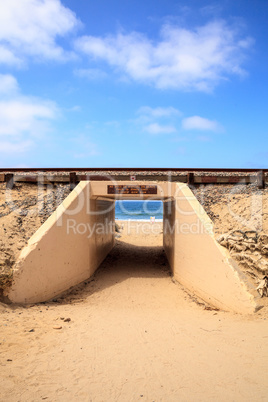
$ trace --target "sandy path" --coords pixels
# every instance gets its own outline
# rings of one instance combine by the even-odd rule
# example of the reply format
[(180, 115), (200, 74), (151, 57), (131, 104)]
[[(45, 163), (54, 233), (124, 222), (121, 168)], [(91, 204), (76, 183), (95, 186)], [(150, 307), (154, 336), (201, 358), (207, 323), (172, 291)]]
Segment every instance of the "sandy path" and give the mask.
[[(0, 304), (1, 323), (0, 332), (0, 387), (1, 401), (134, 401), (266, 401), (268, 392), (267, 376), (268, 372), (268, 325), (264, 316), (245, 317), (213, 310), (205, 310), (204, 306), (196, 304), (179, 285), (172, 282), (161, 244), (162, 234), (149, 235), (140, 233), (128, 235), (125, 227), (124, 232), (114, 249), (97, 272), (93, 280), (76, 288), (71, 293), (55, 302), (28, 307), (7, 308)], [(53, 329), (53, 325), (60, 325), (62, 329)], [(61, 318), (72, 318), (68, 323)]]

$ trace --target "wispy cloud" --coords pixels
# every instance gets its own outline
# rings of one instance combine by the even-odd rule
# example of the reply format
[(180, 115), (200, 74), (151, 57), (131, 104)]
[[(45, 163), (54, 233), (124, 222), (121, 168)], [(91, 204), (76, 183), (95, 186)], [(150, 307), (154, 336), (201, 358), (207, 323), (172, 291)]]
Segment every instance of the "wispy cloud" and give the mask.
[(15, 77), (9, 74), (0, 74), (0, 95), (10, 95), (10, 94), (18, 92), (19, 88), (17, 81)]
[(171, 125), (162, 125), (158, 123), (153, 123), (146, 126), (144, 127), (144, 131), (145, 131), (151, 134), (165, 134), (174, 133), (177, 131), (175, 127)]
[(173, 107), (160, 107), (152, 108), (148, 106), (144, 106), (140, 108), (137, 113), (140, 115), (145, 115), (150, 116), (156, 118), (164, 117), (177, 116), (181, 116), (182, 114), (179, 110)]
[(33, 141), (27, 140), (26, 141), (22, 140), (20, 141), (14, 141), (16, 142), (8, 141), (0, 141), (0, 152), (2, 152), (8, 154), (19, 154), (24, 153), (32, 148), (34, 144)]
[(76, 29), (80, 24), (74, 13), (63, 5), (60, 0), (9, 0), (0, 2), (0, 63), (10, 65), (22, 65), (29, 57), (38, 58), (38, 62), (43, 59), (58, 60), (66, 60), (74, 55), (70, 52), (66, 52), (57, 42), (57, 37), (63, 37)]
[(244, 36), (236, 29), (223, 20), (217, 20), (190, 30), (174, 24), (167, 24), (162, 27), (158, 41), (154, 41), (142, 33), (132, 32), (128, 34), (120, 33), (103, 37), (87, 36), (79, 38), (76, 42), (76, 48), (90, 57), (91, 62), (104, 61), (123, 76), (127, 76), (133, 80), (145, 84), (149, 84), (161, 89), (166, 89), (170, 88), (180, 90), (191, 91), (195, 90), (207, 92), (213, 90), (220, 81), (228, 79), (230, 75), (244, 76), (245, 72), (242, 66), (244, 59), (245, 52), (252, 44), (252, 39)]
[(219, 132), (217, 131), (222, 131), (222, 128), (220, 124), (216, 121), (205, 118), (198, 116), (191, 116), (193, 117), (184, 118), (182, 121), (182, 126), (184, 130), (193, 130), (210, 131)]
[(46, 135), (51, 130), (50, 122), (58, 117), (59, 113), (58, 106), (53, 102), (40, 98), (23, 95), (20, 91), (17, 81), (12, 75), (0, 75), (0, 85), (2, 98), (0, 98), (0, 150), (6, 154), (23, 153), (27, 151), (35, 145), (36, 141)]
[(134, 123), (139, 126), (141, 131), (146, 132), (150, 134), (156, 135), (165, 134), (169, 134), (177, 132), (176, 126), (178, 123), (178, 118), (180, 118), (182, 114), (179, 110), (173, 107), (157, 107), (153, 108), (149, 106), (144, 106), (139, 108), (137, 112), (137, 119), (134, 120)]
[(39, 99), (22, 96), (19, 96), (13, 99), (5, 101), (0, 101), (0, 136), (20, 136), (24, 134), (30, 135), (38, 137), (43, 130), (49, 120), (55, 118), (56, 110), (54, 103)]
[[(221, 132), (224, 130), (221, 124), (215, 120), (211, 120), (197, 115), (183, 118), (183, 114), (180, 110), (170, 106), (168, 107), (157, 107), (153, 108), (149, 106), (140, 107), (137, 112), (138, 117), (133, 121), (140, 129), (140, 131), (155, 135), (181, 133), (184, 131), (184, 135), (177, 136), (171, 140), (173, 141), (176, 139), (184, 142), (188, 137), (185, 137), (185, 131), (189, 131), (193, 130), (215, 132)], [(197, 138), (200, 141), (208, 141), (210, 137), (202, 135)]]

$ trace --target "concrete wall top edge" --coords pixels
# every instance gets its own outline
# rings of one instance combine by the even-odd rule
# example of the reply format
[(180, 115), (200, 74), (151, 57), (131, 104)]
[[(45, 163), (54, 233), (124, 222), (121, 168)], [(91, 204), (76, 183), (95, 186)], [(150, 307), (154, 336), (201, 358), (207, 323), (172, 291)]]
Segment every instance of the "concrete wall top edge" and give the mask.
[(176, 189), (174, 193), (174, 197), (181, 197), (180, 193), (185, 197), (191, 206), (193, 210), (201, 221), (207, 227), (211, 226), (211, 231), (213, 228), (213, 223), (209, 216), (207, 214), (203, 207), (199, 202), (187, 184), (181, 183), (175, 183), (176, 185)]

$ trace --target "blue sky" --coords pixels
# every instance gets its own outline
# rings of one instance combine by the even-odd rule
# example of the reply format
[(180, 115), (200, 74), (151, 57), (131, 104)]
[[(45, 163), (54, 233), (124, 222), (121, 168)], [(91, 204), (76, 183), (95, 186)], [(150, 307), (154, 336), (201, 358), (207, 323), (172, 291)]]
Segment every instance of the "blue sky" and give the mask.
[(267, 168), (268, 152), (268, 78), (268, 29), (267, 24), (268, 0), (222, 0), (218, 2), (201, 1), (147, 0), (9, 0), (0, 2), (0, 167), (214, 167)]

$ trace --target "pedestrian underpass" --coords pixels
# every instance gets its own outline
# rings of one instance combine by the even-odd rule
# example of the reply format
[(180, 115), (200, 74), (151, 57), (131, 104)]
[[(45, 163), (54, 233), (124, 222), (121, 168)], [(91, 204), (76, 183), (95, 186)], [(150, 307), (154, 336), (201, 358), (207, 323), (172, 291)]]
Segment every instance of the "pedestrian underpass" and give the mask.
[(5, 295), (12, 303), (31, 303), (47, 301), (73, 286), (91, 277), (115, 244), (115, 214), (114, 210), (115, 200), (124, 199), (163, 200), (163, 246), (171, 268), (174, 279), (215, 307), (242, 313), (252, 313), (258, 308), (253, 296), (248, 290), (248, 284), (236, 264), (231, 258), (228, 251), (217, 243), (213, 234), (213, 224), (187, 185), (182, 183), (147, 181), (127, 181), (118, 183), (111, 181), (81, 181), (57, 209), (31, 238), (15, 264), (12, 287), (5, 291)]

